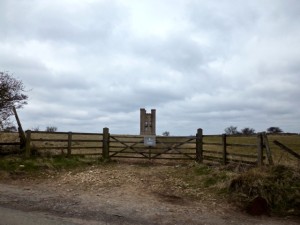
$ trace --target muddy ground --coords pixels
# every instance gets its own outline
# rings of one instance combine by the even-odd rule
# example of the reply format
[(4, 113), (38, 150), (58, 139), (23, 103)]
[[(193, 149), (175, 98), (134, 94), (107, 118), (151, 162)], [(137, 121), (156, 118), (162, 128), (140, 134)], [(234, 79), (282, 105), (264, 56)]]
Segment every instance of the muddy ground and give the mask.
[(296, 218), (282, 218), (271, 216), (264, 216), (254, 217), (247, 214), (241, 209), (229, 203), (224, 199), (218, 199), (208, 192), (186, 187), (184, 181), (171, 175), (189, 165), (141, 164), (124, 162), (104, 165), (91, 166), (84, 169), (59, 172), (48, 171), (36, 177), (30, 177), (19, 174), (15, 175), (1, 174), (0, 187), (0, 206), (5, 208), (16, 209), (28, 212), (44, 212), (64, 218), (71, 218), (72, 224), (162, 224), (208, 224), (240, 224), (250, 225), (259, 224), (281, 225), (286, 224), (299, 224), (300, 220)]

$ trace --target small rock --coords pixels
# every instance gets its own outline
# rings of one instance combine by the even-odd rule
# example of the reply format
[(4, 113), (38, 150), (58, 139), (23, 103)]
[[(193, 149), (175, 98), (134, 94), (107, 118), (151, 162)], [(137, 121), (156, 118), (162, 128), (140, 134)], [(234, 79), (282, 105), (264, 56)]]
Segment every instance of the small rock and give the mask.
[(295, 209), (292, 209), (288, 210), (288, 213), (292, 213), (296, 210)]

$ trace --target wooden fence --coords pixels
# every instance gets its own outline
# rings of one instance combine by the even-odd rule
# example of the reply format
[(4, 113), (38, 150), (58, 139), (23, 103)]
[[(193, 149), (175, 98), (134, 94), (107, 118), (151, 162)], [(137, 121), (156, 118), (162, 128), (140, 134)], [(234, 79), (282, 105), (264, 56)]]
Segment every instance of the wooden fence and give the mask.
[(43, 155), (58, 155), (60, 154), (68, 156), (75, 155), (102, 155), (103, 133), (87, 133), (65, 132), (46, 132), (34, 131), (26, 130), (26, 141), (25, 154), (27, 158), (34, 152)]
[[(255, 135), (246, 136), (242, 135), (231, 136), (221, 135), (203, 135), (200, 128), (195, 136), (185, 136), (171, 137), (156, 136), (156, 145), (151, 147), (144, 144), (144, 136), (138, 135), (118, 135), (110, 134), (108, 128), (104, 128), (102, 133), (85, 133), (63, 132), (56, 132), (52, 133), (46, 132), (26, 131), (26, 145), (25, 149), (21, 147), (20, 137), (18, 133), (10, 133), (0, 132), (0, 155), (18, 154), (25, 152), (26, 157), (36, 153), (43, 155), (55, 155), (62, 154), (67, 156), (74, 155), (93, 155), (105, 158), (137, 158), (154, 160), (159, 159), (194, 160), (201, 162), (217, 162), (222, 164), (226, 164), (232, 162), (247, 163), (260, 165), (265, 164), (273, 164), (294, 165), (299, 166), (300, 144), (300, 135), (295, 134), (291, 135), (286, 134), (268, 135), (263, 133)], [(281, 146), (277, 145), (280, 140)]]
[(18, 153), (20, 153), (20, 146), (21, 144), (18, 133), (8, 133), (10, 134), (4, 132), (0, 132), (0, 155), (8, 155)]
[[(266, 158), (264, 155), (264, 150), (268, 145), (265, 141), (262, 134), (247, 136), (235, 135), (237, 136), (232, 135), (228, 136), (224, 134), (222, 135), (203, 135), (203, 161), (209, 161), (218, 162), (224, 165), (231, 162), (239, 163), (252, 164), (256, 164), (261, 166)], [(273, 164), (271, 154), (269, 158), (268, 156), (269, 161), (264, 163)]]
[[(144, 136), (138, 135), (118, 135), (110, 134), (108, 128), (104, 128), (102, 133), (86, 133), (60, 132), (50, 133), (46, 132), (26, 131), (26, 149), (25, 154), (28, 158), (34, 151), (43, 154), (62, 154), (67, 156), (76, 155), (98, 155), (105, 159), (114, 158), (149, 159), (152, 160), (160, 159), (175, 160), (194, 160), (199, 162), (208, 161), (218, 162), (224, 164), (232, 162), (261, 165), (265, 163), (272, 164), (272, 155), (268, 143), (266, 135), (262, 134), (247, 136), (206, 135), (203, 135), (202, 129), (198, 129), (195, 136), (155, 136), (155, 146), (146, 146)], [(267, 157), (264, 157), (264, 149), (266, 149)]]

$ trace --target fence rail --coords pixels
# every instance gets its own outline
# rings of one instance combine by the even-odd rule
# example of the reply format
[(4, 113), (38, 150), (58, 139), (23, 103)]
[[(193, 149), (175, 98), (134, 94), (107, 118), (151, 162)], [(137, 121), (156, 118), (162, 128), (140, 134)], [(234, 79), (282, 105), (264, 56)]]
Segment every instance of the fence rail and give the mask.
[(238, 162), (242, 163), (262, 165), (265, 159), (263, 151), (267, 146), (262, 134), (251, 136), (243, 136), (235, 137), (223, 135), (203, 135), (202, 129), (198, 129), (195, 136), (171, 136), (167, 137), (161, 136), (156, 136), (156, 146), (145, 146), (144, 140), (144, 136), (138, 135), (128, 135), (110, 134), (108, 128), (104, 128), (102, 133), (86, 133), (64, 132), (56, 132), (52, 133), (46, 132), (26, 131), (26, 148), (25, 155), (29, 157), (33, 148), (40, 152), (56, 154), (63, 154), (67, 156), (74, 155), (99, 155), (106, 159), (113, 158), (152, 159), (151, 160), (167, 159), (170, 160), (195, 160), (199, 162), (208, 161), (218, 162), (224, 164), (232, 162)]
[(32, 131), (28, 130), (26, 133), (26, 145), (25, 156), (29, 157), (33, 148), (38, 151), (42, 154), (46, 154), (50, 152), (52, 154), (64, 154), (68, 156), (75, 155), (101, 155), (102, 152), (98, 150), (102, 148), (102, 133), (87, 133), (65, 132), (46, 132)]
[(1, 144), (0, 142), (0, 146), (4, 146), (13, 145), (17, 145), (15, 146), (20, 145), (20, 142), (2, 142)]
[[(171, 136), (167, 137), (161, 136), (156, 136), (156, 146), (145, 146), (144, 140), (144, 136), (138, 135), (130, 135), (110, 134), (108, 128), (104, 128), (102, 133), (53, 132), (55, 133), (46, 132), (26, 131), (26, 141), (25, 154), (28, 158), (35, 149), (40, 153), (45, 154), (63, 154), (67, 156), (74, 155), (92, 155), (101, 156), (104, 158), (124, 158), (145, 159), (158, 160), (163, 159), (186, 160), (195, 160), (199, 162), (216, 162), (224, 164), (235, 162), (260, 165), (265, 164), (272, 164), (274, 160), (272, 158), (275, 154), (277, 159), (283, 155), (282, 150), (279, 154), (276, 148), (279, 148), (273, 142), (275, 137), (271, 135), (260, 134), (248, 136), (207, 135), (203, 135), (202, 129), (198, 129), (195, 136)], [(289, 144), (299, 155), (300, 136), (282, 136), (279, 140)], [(0, 151), (6, 149), (5, 145), (20, 145), (20, 141), (13, 142), (12, 139), (0, 139)], [(271, 141), (269, 146), (268, 137)], [(293, 137), (293, 141), (288, 141)]]
[(281, 148), (281, 149), (287, 152), (291, 155), (298, 159), (299, 161), (300, 159), (300, 154), (297, 153), (283, 144), (278, 141), (277, 142), (276, 140), (272, 142)]

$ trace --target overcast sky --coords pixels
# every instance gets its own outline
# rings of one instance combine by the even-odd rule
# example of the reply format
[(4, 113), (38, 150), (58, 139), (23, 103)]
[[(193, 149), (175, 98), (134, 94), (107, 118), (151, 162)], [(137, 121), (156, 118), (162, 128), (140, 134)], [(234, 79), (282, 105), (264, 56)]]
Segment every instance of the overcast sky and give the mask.
[(147, 112), (156, 108), (157, 116), (157, 135), (167, 130), (172, 135), (188, 135), (195, 134), (197, 128), (203, 128), (205, 134), (223, 134), (225, 128), (232, 125), (241, 129), (249, 126), (257, 131), (264, 131), (271, 126), (278, 126), (286, 132), (300, 132), (300, 0), (295, 0), (151, 0), (0, 0), (0, 70), (9, 72), (22, 81), (28, 90), (29, 102), (19, 113), (25, 130), (38, 127), (42, 130), (47, 126), (56, 126), (59, 131), (102, 132), (103, 127), (109, 127), (112, 134), (139, 134), (139, 108), (146, 108)]

